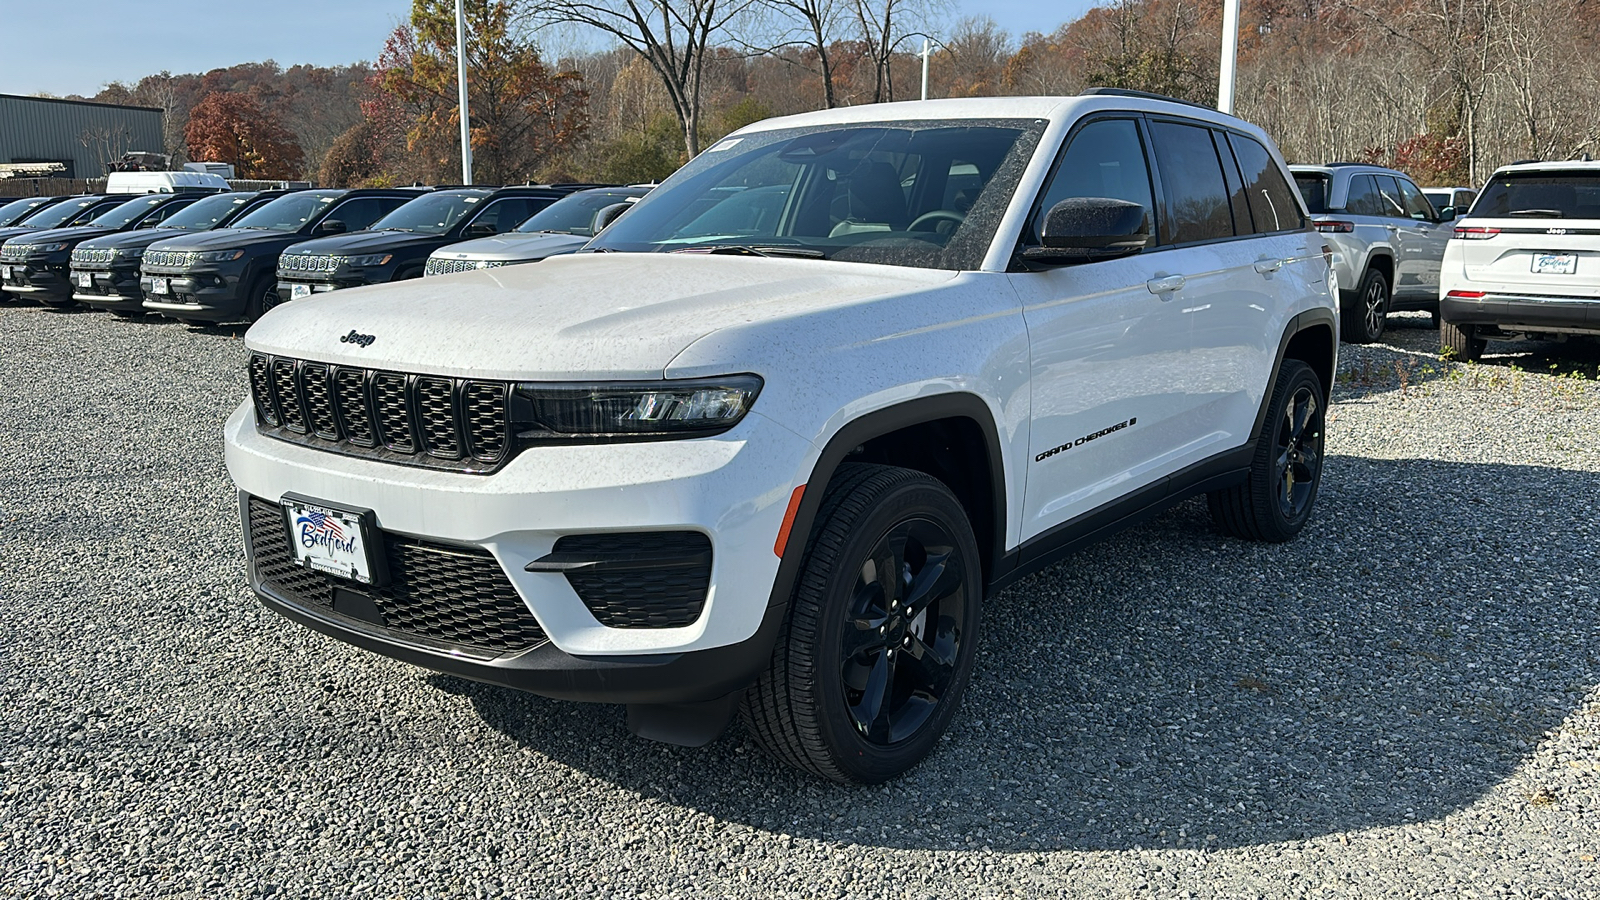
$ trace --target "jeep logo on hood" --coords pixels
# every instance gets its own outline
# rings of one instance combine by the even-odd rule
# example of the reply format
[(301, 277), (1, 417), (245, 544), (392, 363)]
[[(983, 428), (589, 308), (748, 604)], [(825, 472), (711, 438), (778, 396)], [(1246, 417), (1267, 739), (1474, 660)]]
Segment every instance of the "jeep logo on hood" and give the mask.
[(353, 329), (348, 333), (340, 338), (340, 342), (355, 344), (363, 348), (372, 344), (375, 340), (375, 336), (362, 334)]

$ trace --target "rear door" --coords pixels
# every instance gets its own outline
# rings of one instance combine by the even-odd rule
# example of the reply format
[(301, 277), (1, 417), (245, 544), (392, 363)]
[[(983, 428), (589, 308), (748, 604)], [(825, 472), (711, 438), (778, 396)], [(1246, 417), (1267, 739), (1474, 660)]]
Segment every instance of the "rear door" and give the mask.
[(1437, 213), (1420, 189), (1407, 179), (1396, 178), (1409, 223), (1401, 227), (1401, 251), (1408, 258), (1418, 280), (1415, 284), (1408, 284), (1405, 296), (1409, 299), (1431, 300), (1438, 298), (1440, 266), (1445, 249), (1453, 232), (1453, 226), (1439, 222)]

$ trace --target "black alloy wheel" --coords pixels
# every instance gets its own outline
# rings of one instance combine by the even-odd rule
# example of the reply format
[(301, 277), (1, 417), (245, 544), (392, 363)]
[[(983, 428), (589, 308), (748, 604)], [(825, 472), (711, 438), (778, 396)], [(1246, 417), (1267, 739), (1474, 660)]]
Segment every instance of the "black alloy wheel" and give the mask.
[(920, 472), (883, 465), (846, 464), (829, 483), (807, 542), (782, 634), (767, 669), (743, 696), (741, 714), (747, 731), (772, 755), (791, 766), (840, 783), (880, 783), (911, 769), (932, 751), (954, 714), (973, 667), (983, 586), (977, 543), (961, 503), (942, 482)]
[(1369, 270), (1362, 279), (1353, 305), (1344, 310), (1341, 336), (1346, 342), (1363, 344), (1377, 342), (1384, 333), (1390, 300), (1389, 282), (1381, 272)]
[(1213, 520), (1221, 532), (1244, 539), (1280, 543), (1295, 538), (1308, 522), (1319, 490), (1324, 458), (1325, 393), (1318, 375), (1303, 361), (1285, 359), (1275, 383), (1262, 433), (1258, 436), (1250, 470), (1241, 484), (1208, 493), (1207, 498)]
[(263, 277), (253, 284), (247, 298), (245, 309), (245, 319), (252, 323), (260, 319), (262, 315), (279, 305), (279, 298), (271, 277)]

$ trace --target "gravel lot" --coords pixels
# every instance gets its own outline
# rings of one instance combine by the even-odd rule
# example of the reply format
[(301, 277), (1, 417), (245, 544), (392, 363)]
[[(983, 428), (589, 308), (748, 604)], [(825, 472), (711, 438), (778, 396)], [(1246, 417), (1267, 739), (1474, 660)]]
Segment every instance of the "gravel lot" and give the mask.
[(935, 756), (899, 783), (849, 790), (805, 778), (770, 761), (737, 729), (700, 751), (632, 739), (618, 707), (575, 706), (438, 676), (340, 645), (262, 610), (245, 587), (234, 496), (223, 469), (219, 425), (244, 391), (239, 333), (10, 305), (0, 309), (0, 437), (11, 449), (0, 482), (0, 897), (1041, 897), (1600, 896), (1600, 567), (1591, 550), (1600, 539), (1600, 352), (1562, 361), (1537, 346), (1466, 367), (1440, 361), (1425, 317), (1402, 317), (1383, 345), (1344, 350), (1322, 496), (1314, 526), (1293, 545), (1268, 548), (1218, 537), (1195, 501), (1006, 591), (990, 607), (979, 669), (962, 715)]

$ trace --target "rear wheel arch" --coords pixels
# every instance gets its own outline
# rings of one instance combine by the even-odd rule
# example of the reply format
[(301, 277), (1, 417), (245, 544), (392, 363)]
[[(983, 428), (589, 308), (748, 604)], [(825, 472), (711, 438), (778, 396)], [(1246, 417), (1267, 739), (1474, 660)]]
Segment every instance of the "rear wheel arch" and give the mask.
[(1250, 437), (1252, 443), (1256, 441), (1262, 432), (1272, 397), (1273, 390), (1286, 359), (1296, 359), (1309, 365), (1321, 381), (1322, 397), (1325, 408), (1331, 405), (1331, 396), (1337, 358), (1336, 317), (1331, 309), (1318, 308), (1305, 311), (1293, 317), (1284, 330)]
[[(1394, 268), (1394, 260), (1392, 255), (1386, 251), (1374, 251), (1369, 256), (1360, 278), (1364, 279), (1367, 271), (1377, 271), (1383, 274), (1391, 292), (1395, 283)], [(1359, 288), (1360, 280), (1352, 289)]]

